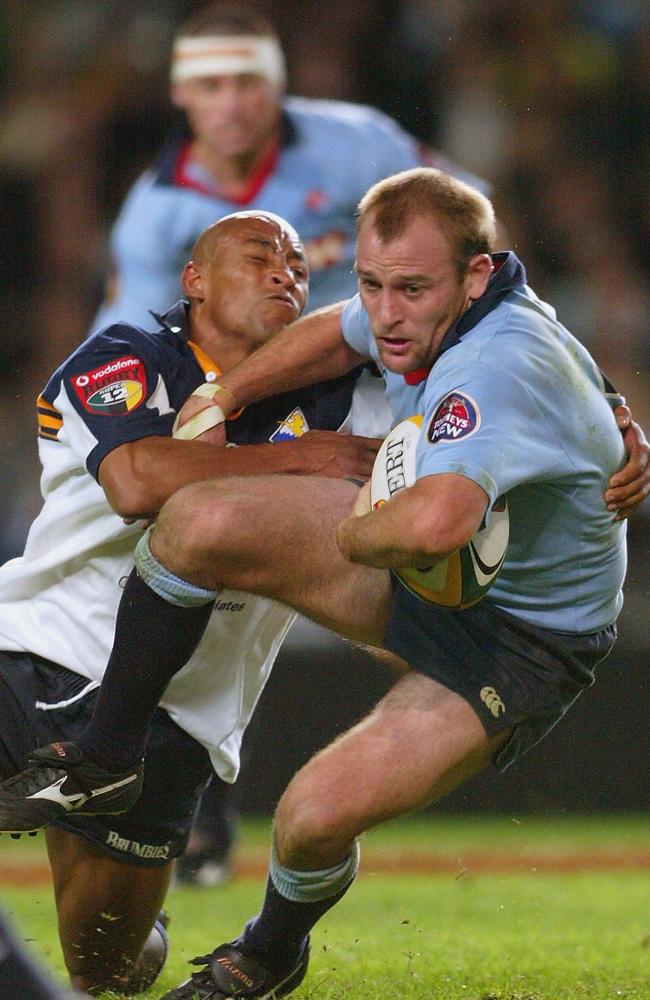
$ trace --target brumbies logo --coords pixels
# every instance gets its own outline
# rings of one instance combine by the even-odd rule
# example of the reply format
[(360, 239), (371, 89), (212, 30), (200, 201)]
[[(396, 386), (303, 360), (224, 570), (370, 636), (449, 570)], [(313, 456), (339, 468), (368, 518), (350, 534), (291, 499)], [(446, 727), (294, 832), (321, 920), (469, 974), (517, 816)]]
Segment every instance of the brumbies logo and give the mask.
[(96, 414), (109, 415), (121, 415), (129, 412), (138, 407), (146, 396), (146, 376), (143, 362), (136, 357), (127, 355), (109, 362), (89, 372), (75, 376), (71, 380), (74, 388), (86, 411)]
[(272, 442), (294, 440), (304, 435), (309, 429), (308, 424), (303, 412), (300, 407), (296, 407), (285, 419), (280, 422), (278, 427), (268, 439)]
[(462, 392), (454, 391), (446, 396), (437, 407), (431, 419), (427, 432), (427, 440), (433, 444), (440, 442), (452, 442), (471, 435), (477, 431), (481, 423), (478, 407), (472, 398)]

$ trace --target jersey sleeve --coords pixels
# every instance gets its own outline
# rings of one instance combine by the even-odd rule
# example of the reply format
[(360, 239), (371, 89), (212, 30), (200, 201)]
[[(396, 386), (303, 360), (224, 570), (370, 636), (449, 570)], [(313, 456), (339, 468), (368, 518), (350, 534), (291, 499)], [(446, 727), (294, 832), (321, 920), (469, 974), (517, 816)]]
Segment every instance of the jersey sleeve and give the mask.
[(546, 420), (529, 387), (513, 373), (500, 371), (483, 364), (472, 363), (470, 371), (457, 369), (427, 391), (423, 428), (417, 451), (417, 478), (440, 473), (454, 473), (473, 480), (485, 490), (491, 502), (521, 483), (551, 478), (568, 465), (561, 442)]
[(150, 436), (167, 436), (171, 434), (175, 414), (169, 402), (160, 358), (151, 338), (143, 332), (124, 325), (116, 325), (92, 337), (67, 360), (59, 371), (61, 382), (60, 392), (66, 404), (74, 413), (67, 432), (65, 414), (63, 420), (63, 433), (68, 444), (84, 463), (89, 473), (97, 480), (100, 463), (107, 454), (121, 445)]

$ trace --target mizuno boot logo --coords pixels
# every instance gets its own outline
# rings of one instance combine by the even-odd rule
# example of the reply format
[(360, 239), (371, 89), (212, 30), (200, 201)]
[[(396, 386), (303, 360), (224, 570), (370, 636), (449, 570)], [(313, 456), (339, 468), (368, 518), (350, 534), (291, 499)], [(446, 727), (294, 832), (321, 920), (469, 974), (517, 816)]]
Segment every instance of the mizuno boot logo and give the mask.
[(43, 799), (48, 800), (62, 807), (68, 812), (79, 808), (90, 799), (105, 795), (121, 788), (131, 783), (137, 779), (137, 775), (133, 774), (117, 782), (111, 783), (86, 793), (82, 792), (69, 794), (65, 794), (61, 789), (68, 776), (65, 775), (45, 788), (41, 789), (26, 798), (30, 799)]

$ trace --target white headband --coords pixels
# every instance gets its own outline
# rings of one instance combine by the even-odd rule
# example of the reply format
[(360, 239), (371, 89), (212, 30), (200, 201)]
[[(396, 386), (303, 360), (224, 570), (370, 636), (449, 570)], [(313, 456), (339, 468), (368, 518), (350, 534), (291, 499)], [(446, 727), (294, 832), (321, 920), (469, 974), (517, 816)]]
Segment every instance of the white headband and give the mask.
[(244, 36), (196, 36), (180, 37), (175, 42), (172, 55), (171, 76), (172, 83), (179, 83), (192, 78), (244, 74), (254, 74), (262, 76), (281, 87), (286, 83), (286, 73), (284, 57), (279, 44), (274, 37)]

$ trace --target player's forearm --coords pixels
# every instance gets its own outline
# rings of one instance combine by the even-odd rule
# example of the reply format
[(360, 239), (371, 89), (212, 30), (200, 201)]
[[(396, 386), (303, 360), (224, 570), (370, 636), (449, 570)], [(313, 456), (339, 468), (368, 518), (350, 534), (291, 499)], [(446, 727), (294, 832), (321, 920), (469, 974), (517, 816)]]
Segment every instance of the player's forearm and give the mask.
[(313, 432), (304, 439), (227, 448), (196, 441), (180, 441), (162, 437), (149, 437), (120, 447), (106, 457), (100, 467), (99, 479), (110, 505), (120, 516), (131, 519), (155, 514), (176, 490), (193, 482), (226, 475), (259, 475), (279, 473), (300, 475), (317, 474), (335, 477), (363, 477), (369, 475), (378, 443), (370, 439), (339, 435), (334, 432)]
[(408, 566), (429, 566), (446, 557), (449, 553), (445, 547), (436, 553), (428, 540), (426, 545), (422, 544), (411, 526), (393, 512), (376, 511), (370, 514), (359, 517), (353, 516), (347, 518), (339, 524), (337, 531), (337, 542), (342, 553), (349, 561), (379, 568), (389, 568), (396, 569)]
[(380, 568), (398, 568), (432, 566), (466, 544), (480, 525), (485, 509), (485, 495), (480, 487), (454, 474), (442, 474), (421, 479), (415, 485), (398, 493), (388, 502), (368, 513), (370, 494), (367, 484), (349, 517), (338, 525), (337, 541), (342, 554), (351, 561)]
[(227, 391), (216, 400), (227, 414), (249, 403), (307, 385), (337, 377), (344, 374), (365, 360), (347, 345), (341, 334), (340, 319), (345, 302), (321, 310), (292, 324), (219, 379), (219, 383)]

